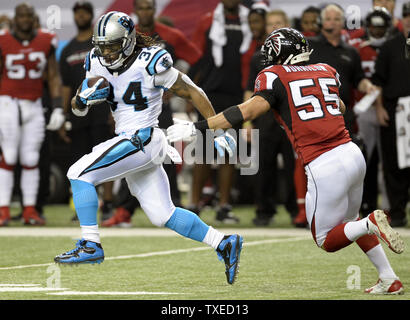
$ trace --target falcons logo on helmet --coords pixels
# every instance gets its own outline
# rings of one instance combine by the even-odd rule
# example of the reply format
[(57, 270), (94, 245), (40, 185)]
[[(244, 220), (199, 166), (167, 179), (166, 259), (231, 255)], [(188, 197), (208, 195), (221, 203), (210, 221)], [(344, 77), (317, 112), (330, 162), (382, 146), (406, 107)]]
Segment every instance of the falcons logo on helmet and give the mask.
[(270, 38), (271, 41), (270, 42), (271, 46), (274, 51), (276, 55), (277, 56), (278, 56), (281, 50), (281, 40), (279, 39), (283, 39), (285, 38), (282, 33), (278, 33), (280, 32), (273, 34)]

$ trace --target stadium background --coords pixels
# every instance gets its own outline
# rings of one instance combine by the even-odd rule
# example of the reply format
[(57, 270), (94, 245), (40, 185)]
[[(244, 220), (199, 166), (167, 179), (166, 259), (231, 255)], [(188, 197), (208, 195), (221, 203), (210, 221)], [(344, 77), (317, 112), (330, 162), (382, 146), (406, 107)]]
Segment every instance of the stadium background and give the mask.
[[(188, 36), (192, 34), (199, 16), (213, 9), (220, 0), (156, 0), (157, 6), (156, 15), (170, 17), (178, 28)], [(35, 8), (44, 27), (49, 16), (46, 10), (52, 10), (52, 6), (58, 6), (61, 10), (61, 28), (53, 30), (57, 33), (60, 41), (64, 42), (72, 38), (76, 32), (76, 30), (73, 20), (72, 8), (76, 0), (70, 0), (60, 1), (52, 0), (34, 0), (29, 1)], [(314, 0), (307, 1), (297, 0), (269, 0), (271, 1), (264, 1), (269, 3), (271, 9), (279, 8), (285, 11), (290, 18), (299, 17), (305, 7), (312, 5), (318, 5), (332, 1)], [(115, 10), (122, 11), (128, 14), (132, 14), (133, 8), (133, 0), (91, 0), (94, 6), (95, 12), (94, 20), (98, 19), (100, 15), (108, 11)], [(350, 5), (358, 6), (361, 9), (362, 17), (371, 9), (372, 0), (346, 0), (336, 2), (345, 9)], [(14, 16), (14, 8), (17, 2), (9, 1), (2, 1), (1, 8), (2, 13), (11, 17)], [(403, 0), (396, 0), (395, 15), (400, 17)], [(247, 0), (246, 2), (252, 3), (252, 0)]]
[[(57, 53), (57, 59), (63, 48), (76, 34), (77, 30), (74, 22), (72, 9), (76, 0), (57, 1), (53, 0), (33, 0), (28, 2), (33, 5), (39, 17), (41, 26), (56, 32), (59, 42)], [(205, 13), (213, 10), (220, 0), (156, 0), (156, 17), (162, 16), (170, 18), (174, 26), (186, 34), (190, 39), (195, 29), (198, 19)], [(51, 132), (52, 155), (51, 159), (50, 192), (47, 203), (67, 203), (69, 196), (68, 182), (65, 176), (66, 169), (68, 168), (67, 158), (68, 147), (59, 142), (57, 134)], [(265, 0), (269, 5), (271, 9), (283, 9), (292, 21), (300, 17), (303, 10), (310, 5), (320, 6), (329, 1), (317, 0), (306, 1), (298, 0)], [(133, 0), (88, 0), (94, 5), (94, 22), (105, 12), (116, 10), (128, 13), (137, 23), (137, 18), (134, 12)], [(348, 11), (354, 7), (360, 9), (360, 17), (363, 18), (372, 6), (372, 0), (347, 0), (336, 2)], [(1, 13), (13, 18), (16, 2), (4, 2), (0, 5)], [(236, 199), (240, 198), (246, 204), (254, 201), (246, 195), (252, 194), (251, 190), (238, 190)], [(396, 0), (395, 15), (400, 18), (403, 0)], [(279, 202), (286, 197), (286, 188), (279, 188)], [(18, 192), (19, 184), (16, 182), (14, 190), (14, 201)], [(279, 186), (284, 178), (282, 170), (279, 170)], [(257, 0), (243, 0), (243, 3), (249, 6)], [(244, 186), (249, 183), (237, 183)], [(190, 189), (181, 187), (183, 189)]]
[[(314, 246), (308, 230), (279, 229), (289, 227), (288, 216), (282, 212), (274, 223), (277, 228), (268, 229), (244, 229), (252, 226), (250, 219), (254, 216), (245, 209), (238, 212), (243, 217), (249, 216), (248, 220), (243, 219), (241, 232), (247, 237), (247, 247), (242, 257), (241, 278), (233, 290), (225, 285), (221, 265), (216, 265), (214, 253), (187, 242), (167, 234), (146, 235), (139, 229), (128, 232), (103, 229), (102, 234), (106, 240), (104, 245), (108, 258), (102, 269), (64, 269), (61, 273), (61, 287), (69, 287), (74, 293), (48, 288), (48, 281), (51, 277), (48, 267), (53, 267), (52, 256), (65, 248), (68, 242), (77, 235), (79, 228), (53, 229), (65, 225), (73, 213), (65, 206), (52, 206), (47, 213), (53, 211), (45, 229), (29, 228), (2, 228), (2, 241), (0, 270), (2, 279), (0, 286), (0, 299), (103, 299), (228, 299), (276, 299), (280, 300), (313, 299), (336, 299), (347, 300), (377, 299), (362, 295), (364, 286), (374, 281), (375, 271), (356, 246), (351, 246), (341, 253), (328, 255)], [(199, 17), (204, 13), (213, 9), (220, 0), (157, 0), (157, 16), (169, 16), (178, 28), (190, 36)], [(61, 9), (61, 27), (53, 30), (58, 34), (61, 49), (76, 33), (72, 10), (75, 0), (32, 0), (42, 26), (46, 27), (50, 7), (57, 6)], [(132, 13), (132, 0), (91, 0), (95, 9), (95, 22), (104, 11), (117, 10)], [(282, 1), (270, 1), (270, 8), (283, 8), (291, 18), (299, 17), (303, 9), (310, 5), (318, 5), (324, 2), (319, 0), (302, 1), (292, 0)], [(408, 285), (410, 256), (406, 253), (399, 257), (386, 252), (403, 282)], [(352, 289), (345, 286), (350, 274), (346, 267), (361, 265), (362, 283)], [(360, 6), (362, 18), (371, 7), (371, 0), (337, 1), (345, 9), (350, 5)], [(13, 18), (16, 2), (1, 1), (0, 12)], [(151, 226), (144, 215), (136, 215), (135, 225), (145, 227)], [(397, 0), (395, 16), (400, 16), (403, 0)], [(213, 223), (210, 213), (205, 211), (205, 222)], [(180, 255), (188, 255), (190, 262), (188, 267)], [(402, 230), (409, 246), (409, 233)], [(9, 288), (12, 282), (24, 288)], [(310, 308), (300, 308), (305, 313)], [(407, 294), (400, 299), (408, 300)], [(378, 296), (377, 300), (387, 299)], [(60, 179), (67, 180), (63, 174)], [(14, 221), (12, 226), (18, 226)], [(263, 301), (265, 306), (271, 306)]]

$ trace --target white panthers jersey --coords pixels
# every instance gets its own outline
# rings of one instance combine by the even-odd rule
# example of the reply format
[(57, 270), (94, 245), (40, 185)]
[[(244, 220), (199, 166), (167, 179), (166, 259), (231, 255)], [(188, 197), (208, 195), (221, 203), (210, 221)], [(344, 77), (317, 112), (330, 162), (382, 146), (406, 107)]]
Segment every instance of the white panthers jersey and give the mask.
[(133, 134), (136, 130), (149, 127), (154, 127), (158, 125), (158, 118), (162, 109), (162, 98), (164, 90), (169, 89), (177, 79), (178, 71), (172, 67), (173, 63), (171, 56), (167, 51), (154, 45), (153, 47), (143, 48), (136, 57), (130, 59), (135, 59), (129, 67), (123, 71), (117, 72), (108, 69), (100, 63), (99, 59), (94, 53), (94, 49), (92, 49), (86, 58), (84, 66), (86, 70), (86, 78), (97, 76), (102, 76), (110, 82), (113, 88), (113, 98), (114, 104), (111, 108), (115, 123), (115, 130), (116, 134)]

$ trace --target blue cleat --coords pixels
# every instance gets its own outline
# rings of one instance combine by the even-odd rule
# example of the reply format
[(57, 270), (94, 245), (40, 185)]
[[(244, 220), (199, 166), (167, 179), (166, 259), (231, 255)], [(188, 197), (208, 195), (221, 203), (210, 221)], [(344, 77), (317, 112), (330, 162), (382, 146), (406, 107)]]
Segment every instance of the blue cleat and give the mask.
[(76, 248), (69, 251), (61, 254), (55, 257), (54, 261), (59, 264), (86, 264), (84, 263), (92, 264), (97, 263), (99, 264), (104, 261), (104, 251), (101, 244), (83, 239), (79, 239), (76, 244)]
[(239, 269), (239, 265), (240, 255), (242, 249), (243, 237), (239, 235), (235, 234), (236, 235), (229, 235), (225, 236), (218, 246), (216, 250), (218, 257), (218, 259), (225, 262), (226, 271), (225, 272), (227, 279), (228, 284), (233, 284), (236, 278)]

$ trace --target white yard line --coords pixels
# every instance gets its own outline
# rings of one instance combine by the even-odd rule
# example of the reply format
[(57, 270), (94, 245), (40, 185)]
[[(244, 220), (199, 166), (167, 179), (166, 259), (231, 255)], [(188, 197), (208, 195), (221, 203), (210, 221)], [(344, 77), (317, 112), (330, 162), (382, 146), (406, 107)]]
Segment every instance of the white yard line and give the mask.
[[(220, 231), (226, 234), (231, 234), (238, 233), (245, 237), (244, 246), (248, 246), (272, 243), (297, 241), (311, 239), (311, 235), (310, 231), (306, 229), (288, 228), (240, 228), (236, 229), (230, 228), (221, 228)], [(81, 238), (80, 227), (55, 228), (45, 227), (15, 227), (10, 228), (0, 228), (0, 237), (4, 236), (11, 237), (16, 236), (51, 237), (62, 236), (76, 238)], [(101, 238), (108, 237), (154, 236), (161, 237), (182, 237), (171, 230), (162, 228), (131, 228), (127, 229), (117, 228), (100, 228)], [(106, 257), (105, 260), (115, 260), (141, 258), (174, 254), (198, 251), (209, 250), (208, 246), (184, 249), (180, 249), (119, 256), (111, 257)], [(47, 267), (55, 263), (46, 263), (44, 264), (38, 264), (22, 265), (6, 267), (0, 267), (0, 271), (5, 270), (13, 270), (40, 267)], [(275, 237), (293, 237), (291, 238), (286, 238), (270, 239), (254, 241), (246, 241), (246, 236)], [(410, 228), (395, 228), (404, 237), (410, 237)]]
[(88, 292), (84, 291), (61, 291), (63, 292), (46, 293), (49, 295), (61, 295), (59, 296), (66, 295), (111, 295), (115, 296), (124, 295), (177, 295), (182, 293), (168, 292), (152, 292), (140, 291), (130, 292), (112, 291), (114, 292), (108, 291), (92, 291)]
[(1, 284), (0, 282), (0, 288), (5, 287), (38, 287), (41, 285), (39, 284)]
[[(170, 250), (145, 253), (130, 255), (126, 255), (111, 257), (106, 257), (105, 260), (118, 260), (125, 259), (142, 258), (154, 256), (159, 256), (197, 251), (210, 250), (211, 247), (206, 246), (202, 247), (198, 247), (183, 249)], [(288, 242), (298, 241), (310, 239), (307, 235), (302, 237), (289, 238), (279, 239), (270, 239), (254, 241), (244, 242), (244, 246), (249, 246), (265, 244), (273, 243)], [(0, 271), (5, 270), (12, 270), (29, 268), (38, 267), (44, 267), (49, 266), (55, 263), (47, 263), (45, 264), (39, 264), (23, 265), (7, 267), (0, 267)]]
[(0, 288), (0, 293), (5, 292), (36, 292), (55, 291), (65, 290), (68, 288), (57, 288), (39, 287), (3, 287), (5, 288)]
[[(41, 237), (64, 237), (81, 238), (81, 232), (80, 227), (28, 227), (7, 227), (5, 228), (0, 228), (0, 237), (20, 237), (24, 236)], [(217, 228), (222, 232), (229, 234), (239, 233), (243, 236), (294, 236), (311, 235), (310, 231), (306, 229), (288, 228)], [(163, 237), (173, 236), (178, 237), (179, 235), (170, 229), (164, 228), (99, 228), (101, 237), (118, 237), (141, 236), (154, 236)]]
[[(24, 236), (37, 237), (64, 237), (81, 238), (81, 232), (80, 227), (4, 227), (0, 229), (0, 237), (20, 237)], [(216, 228), (220, 231), (226, 234), (233, 234), (238, 233), (245, 237), (248, 236), (276, 237), (285, 236), (311, 236), (311, 232), (307, 229), (291, 228)], [(179, 235), (170, 229), (164, 228), (99, 228), (101, 237), (119, 237), (142, 236), (149, 236), (166, 237), (173, 236), (178, 237)], [(394, 228), (404, 237), (410, 237), (410, 228)]]

